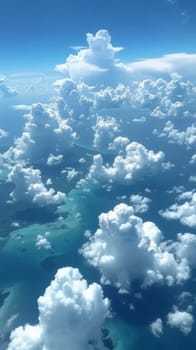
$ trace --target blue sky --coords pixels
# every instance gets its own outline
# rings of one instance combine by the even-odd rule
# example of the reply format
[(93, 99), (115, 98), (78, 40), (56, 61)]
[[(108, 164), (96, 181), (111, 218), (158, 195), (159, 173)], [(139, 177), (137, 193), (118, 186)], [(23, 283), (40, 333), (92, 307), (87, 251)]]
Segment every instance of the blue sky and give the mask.
[(127, 49), (122, 54), (128, 60), (132, 60), (150, 57), (157, 57), (163, 54), (179, 52), (195, 52), (196, 8), (196, 2), (192, 0), (139, 0), (135, 1), (129, 0), (73, 0), (69, 1), (61, 0), (0, 0), (0, 52), (1, 62), (0, 73), (5, 74), (18, 71), (40, 71), (53, 69), (56, 64), (63, 62), (71, 50), (70, 46), (86, 44), (85, 32), (90, 32), (94, 33), (98, 30), (104, 28), (110, 32), (114, 46), (123, 46)]

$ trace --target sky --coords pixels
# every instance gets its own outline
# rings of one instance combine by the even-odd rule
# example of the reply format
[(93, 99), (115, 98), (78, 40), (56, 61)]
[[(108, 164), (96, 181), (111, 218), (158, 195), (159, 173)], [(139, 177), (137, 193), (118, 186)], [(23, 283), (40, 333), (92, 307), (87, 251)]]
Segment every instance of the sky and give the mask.
[(0, 74), (22, 71), (43, 71), (52, 70), (57, 63), (61, 63), (71, 51), (72, 46), (86, 46), (85, 35), (88, 32), (94, 33), (100, 29), (107, 29), (112, 37), (114, 46), (122, 46), (126, 48), (120, 55), (129, 61), (152, 57), (157, 57), (164, 54), (180, 52), (193, 53), (195, 48), (196, 4), (194, 0), (139, 0), (135, 1), (129, 0), (74, 0), (70, 1), (58, 0), (36, 0), (32, 1), (20, 0), (0, 0)]

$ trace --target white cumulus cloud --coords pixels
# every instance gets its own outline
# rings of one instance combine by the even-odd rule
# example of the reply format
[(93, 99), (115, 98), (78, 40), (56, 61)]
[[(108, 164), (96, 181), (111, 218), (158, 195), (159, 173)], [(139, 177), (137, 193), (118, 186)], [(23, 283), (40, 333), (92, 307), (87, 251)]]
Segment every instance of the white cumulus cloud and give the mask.
[(149, 203), (152, 201), (149, 198), (141, 196), (142, 195), (135, 194), (137, 195), (131, 195), (129, 199), (130, 199), (131, 205), (133, 206), (135, 213), (142, 213), (146, 212), (149, 208)]
[(94, 135), (93, 146), (96, 148), (108, 148), (109, 144), (113, 139), (116, 133), (117, 134), (119, 131), (119, 127), (117, 122), (115, 118), (104, 118), (100, 116), (98, 116), (96, 122), (96, 123), (93, 128), (95, 132)]
[(104, 165), (102, 156), (100, 154), (93, 156), (93, 163), (90, 168), (88, 177), (94, 180), (118, 182), (130, 182), (144, 175), (150, 175), (164, 168), (164, 160), (165, 156), (163, 152), (160, 151), (156, 153), (146, 148), (141, 144), (137, 142), (133, 142), (126, 144), (128, 139), (119, 139), (118, 137), (118, 142), (113, 144), (113, 146), (122, 146), (122, 150), (119, 150), (119, 154), (115, 157), (112, 165), (110, 166)]
[(161, 137), (167, 137), (169, 142), (169, 143), (173, 143), (181, 145), (184, 145), (189, 148), (191, 147), (195, 147), (196, 141), (196, 125), (194, 124), (193, 124), (185, 129), (185, 130), (180, 131), (177, 129), (175, 129), (174, 124), (170, 121), (168, 121), (165, 126), (163, 130), (158, 136)]
[(14, 165), (8, 176), (8, 181), (14, 183), (15, 189), (10, 195), (13, 200), (16, 201), (24, 200), (32, 202), (41, 206), (50, 205), (50, 204), (55, 205), (59, 205), (65, 201), (66, 195), (60, 191), (56, 192), (53, 188), (47, 189), (43, 183), (41, 177), (41, 173), (39, 169), (36, 169), (24, 167), (20, 164)]
[(43, 235), (41, 235), (39, 234), (36, 239), (35, 247), (38, 249), (42, 249), (42, 248), (47, 250), (52, 248), (50, 241), (48, 240), (49, 232), (47, 232)]
[(195, 268), (196, 266), (196, 254), (195, 256), (196, 248), (196, 236), (195, 234), (187, 233), (181, 234), (183, 233), (179, 233), (178, 236), (178, 241), (175, 243), (174, 243), (176, 251), (177, 256), (181, 259), (185, 258), (188, 261), (189, 265)]
[(61, 163), (63, 160), (63, 155), (58, 155), (56, 156), (52, 154), (50, 154), (47, 160), (47, 165), (51, 166), (56, 165), (62, 164)]
[(180, 195), (177, 199), (177, 203), (171, 205), (168, 209), (164, 210), (161, 210), (160, 213), (163, 217), (169, 220), (178, 220), (184, 225), (191, 227), (196, 227), (196, 191), (192, 190), (194, 191), (189, 192), (185, 192)]
[(82, 247), (81, 252), (90, 264), (99, 269), (102, 283), (113, 283), (117, 288), (128, 289), (134, 280), (140, 280), (142, 286), (146, 287), (154, 283), (158, 283), (163, 282), (169, 285), (176, 283), (183, 283), (189, 276), (190, 270), (186, 259), (177, 259), (174, 253), (169, 251), (161, 242), (162, 238), (162, 234), (156, 225), (152, 222), (145, 222), (139, 217), (134, 214), (134, 210), (131, 206), (121, 203), (108, 212), (100, 214), (99, 219), (99, 227), (97, 230)]
[(104, 348), (101, 339), (101, 328), (109, 309), (109, 303), (108, 299), (104, 299), (102, 289), (98, 284), (94, 283), (88, 286), (87, 281), (83, 278), (78, 269), (67, 267), (58, 270), (53, 281), (46, 289), (44, 295), (38, 298), (39, 322), (36, 326), (27, 325), (15, 329), (11, 334), (8, 350), (60, 350), (64, 349), (81, 350), (92, 350), (96, 348), (100, 350)]
[(41, 162), (46, 163), (51, 154), (56, 155), (63, 154), (72, 146), (76, 136), (71, 127), (67, 124), (66, 120), (62, 119), (58, 114), (57, 109), (49, 105), (35, 104), (31, 106), (31, 110), (26, 116), (27, 121), (26, 121), (22, 135), (16, 139), (15, 146), (11, 147), (6, 153), (5, 156), (12, 159), (20, 161), (24, 161), (31, 164), (32, 163)]
[(179, 329), (184, 335), (188, 335), (191, 331), (193, 326), (194, 320), (193, 315), (190, 313), (186, 311), (182, 311), (178, 310), (178, 308), (174, 306), (174, 310), (167, 315), (167, 323), (170, 327), (174, 327)]

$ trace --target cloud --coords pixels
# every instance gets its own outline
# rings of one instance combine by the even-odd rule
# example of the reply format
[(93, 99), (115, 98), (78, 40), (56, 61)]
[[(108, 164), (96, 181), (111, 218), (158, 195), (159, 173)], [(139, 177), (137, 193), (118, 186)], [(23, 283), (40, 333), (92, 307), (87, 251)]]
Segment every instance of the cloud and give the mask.
[(103, 89), (103, 88), (98, 91), (96, 91), (95, 96), (95, 108), (99, 110), (102, 109), (119, 108), (124, 105), (128, 105), (128, 107), (131, 103), (131, 99), (133, 92), (131, 89), (131, 86), (127, 85), (120, 83), (122, 84), (118, 84), (116, 88), (109, 86), (107, 86), (107, 87)]
[(49, 156), (47, 160), (47, 165), (52, 166), (61, 164), (61, 163), (63, 160), (63, 155), (58, 155), (56, 156), (52, 154), (49, 154)]
[(189, 163), (192, 165), (196, 163), (196, 154), (193, 154)]
[(192, 54), (180, 52), (180, 53), (167, 54), (157, 58), (152, 58), (141, 60), (136, 62), (132, 62), (127, 65), (127, 69), (133, 73), (143, 75), (147, 74), (151, 74), (155, 76), (159, 75), (170, 75), (173, 73), (177, 73), (181, 75), (186, 79), (189, 79), (195, 81), (196, 77), (196, 70), (192, 69), (192, 67), (195, 67), (196, 59), (196, 54)]
[(86, 34), (87, 40), (88, 48), (79, 50), (76, 55), (70, 54), (64, 64), (60, 64), (56, 66), (56, 70), (62, 73), (66, 74), (76, 81), (82, 81), (90, 83), (101, 84), (110, 82), (110, 85), (118, 83), (121, 78), (126, 80), (126, 70), (118, 65), (118, 61), (115, 56), (118, 52), (122, 50), (122, 47), (114, 47), (111, 42), (111, 36), (107, 30), (102, 29), (97, 31), (95, 35), (88, 33)]
[(38, 235), (36, 239), (35, 247), (38, 249), (45, 249), (47, 250), (52, 248), (51, 244), (48, 239), (48, 237), (50, 233), (48, 232), (47, 232), (43, 235)]
[(108, 299), (104, 299), (102, 289), (98, 284), (94, 283), (88, 286), (87, 281), (84, 280), (78, 269), (67, 267), (58, 270), (53, 281), (46, 289), (44, 295), (38, 298), (39, 322), (36, 326), (27, 325), (15, 329), (11, 334), (8, 350), (37, 350), (41, 349), (54, 350), (70, 349), (75, 350), (84, 350), (103, 349), (101, 337), (101, 328), (109, 309), (109, 303)]
[(167, 324), (171, 327), (173, 328), (174, 327), (179, 329), (184, 335), (188, 335), (191, 331), (193, 326), (194, 320), (193, 315), (190, 313), (186, 311), (181, 311), (175, 306), (174, 305), (174, 310), (167, 315)]
[(92, 97), (92, 88), (84, 83), (78, 83), (71, 79), (67, 78), (57, 81), (56, 85), (58, 89), (58, 97), (57, 102), (59, 113), (63, 118), (68, 116), (73, 119), (77, 118), (78, 122), (78, 117), (82, 115), (87, 116), (89, 115), (90, 109), (93, 103)]
[(78, 171), (77, 171), (73, 168), (68, 168), (70, 169), (66, 170), (67, 175), (66, 178), (69, 183), (72, 179), (74, 179), (77, 174), (78, 176)]
[(172, 73), (171, 76), (166, 79), (161, 74), (157, 77), (151, 77), (145, 78), (145, 75), (141, 75), (140, 79), (136, 80), (132, 78), (129, 83), (119, 84), (115, 87), (109, 86), (96, 92), (95, 95), (95, 106), (97, 109), (126, 107), (130, 109), (140, 110), (140, 112), (146, 110), (149, 116), (161, 118), (195, 116), (195, 98), (196, 92), (194, 84), (190, 81), (175, 73)]
[(15, 89), (11, 88), (6, 85), (6, 79), (4, 77), (0, 76), (0, 94), (4, 95), (2, 96), (7, 98), (9, 97), (13, 97), (17, 95), (17, 91)]
[(114, 138), (115, 134), (117, 134), (119, 131), (119, 127), (117, 122), (115, 118), (104, 118), (100, 116), (98, 116), (96, 122), (97, 123), (93, 126), (94, 134), (93, 146), (96, 148), (108, 148), (108, 147), (110, 143)]
[(170, 144), (171, 143), (182, 145), (184, 145), (189, 148), (192, 147), (194, 147), (196, 143), (196, 125), (194, 124), (193, 124), (185, 129), (184, 131), (180, 131), (176, 129), (175, 129), (174, 125), (171, 121), (167, 121), (167, 122), (163, 130), (159, 135), (158, 133), (158, 137), (167, 137)]
[(7, 132), (2, 129), (0, 129), (0, 139), (3, 138), (7, 137), (8, 136), (8, 132)]
[(138, 111), (140, 112), (139, 116), (146, 111), (146, 115), (159, 118), (167, 118), (195, 116), (195, 102), (196, 90), (194, 84), (188, 80), (184, 79), (179, 75), (174, 73), (169, 77), (164, 79), (162, 75), (156, 78), (148, 77), (146, 79), (144, 74), (138, 80), (132, 79), (127, 83), (125, 82), (117, 85), (116, 87), (108, 86), (99, 90), (94, 93), (94, 108), (99, 110), (112, 109), (127, 108), (127, 112), (134, 109), (134, 114)]
[(163, 333), (163, 323), (161, 319), (159, 318), (157, 319), (153, 322), (150, 324), (150, 329), (152, 333), (155, 337), (160, 337)]
[(151, 116), (160, 118), (179, 117), (191, 115), (194, 116), (195, 114), (195, 103), (194, 101), (196, 92), (193, 84), (189, 81), (185, 80), (180, 76), (176, 74), (172, 74), (172, 78), (168, 79), (164, 79), (159, 77), (158, 79), (143, 79), (137, 82), (133, 82), (133, 91), (131, 97), (131, 101), (133, 105), (138, 108), (144, 108), (149, 111)]
[(139, 217), (134, 214), (134, 209), (126, 204), (121, 203), (108, 212), (100, 214), (99, 219), (99, 227), (97, 230), (82, 247), (81, 252), (88, 262), (99, 270), (101, 274), (101, 283), (110, 283), (120, 289), (128, 290), (134, 280), (140, 281), (141, 285), (145, 287), (149, 286), (155, 283), (164, 283), (171, 285), (178, 283), (182, 283), (189, 278), (190, 270), (186, 259), (176, 259), (175, 252), (168, 249), (167, 245), (163, 244), (162, 239), (162, 234), (156, 225), (152, 222), (145, 222)]
[[(104, 88), (97, 89), (86, 84), (76, 82), (69, 78), (64, 79), (56, 83), (58, 90), (58, 94), (51, 104), (33, 104), (26, 109), (24, 129), (21, 136), (16, 139), (14, 144), (5, 154), (5, 159), (13, 161), (23, 161), (28, 164), (33, 164), (38, 166), (38, 163), (47, 164), (51, 163), (51, 159), (50, 154), (54, 157), (64, 156), (69, 148), (73, 146), (75, 142), (83, 143), (88, 142), (90, 146), (101, 147), (107, 147), (112, 142), (112, 138), (119, 134), (122, 120), (118, 117), (111, 116), (111, 109), (116, 109), (119, 116), (121, 110), (123, 115), (125, 109), (134, 111), (134, 116), (139, 116), (141, 121), (141, 115), (144, 111), (149, 116), (162, 118), (188, 116), (194, 113), (195, 90), (193, 86), (189, 81), (185, 81), (177, 75), (173, 75), (171, 79), (167, 81), (161, 78), (157, 79), (144, 79), (138, 82), (134, 81), (128, 85), (118, 84), (115, 88), (111, 86)], [(194, 139), (194, 125), (186, 130), (187, 137), (181, 135), (187, 143)], [(86, 127), (89, 131), (87, 136)], [(126, 118), (125, 123), (129, 121)]]
[(47, 189), (43, 183), (41, 177), (41, 173), (39, 169), (36, 169), (24, 167), (20, 164), (15, 164), (12, 168), (8, 176), (8, 182), (13, 182), (15, 187), (14, 191), (10, 194), (11, 198), (15, 201), (19, 201), (23, 200), (32, 202), (40, 206), (51, 205), (59, 205), (65, 201), (66, 195), (60, 191), (56, 192), (53, 188)]
[[(90, 146), (107, 148), (111, 144), (112, 138), (119, 134), (121, 119), (111, 116), (111, 110), (114, 108), (119, 112), (125, 108), (134, 110), (134, 115), (141, 117), (141, 114), (145, 109), (148, 116), (161, 117), (188, 116), (194, 108), (195, 92), (193, 85), (188, 81), (184, 81), (179, 75), (173, 75), (171, 80), (157, 79), (145, 79), (139, 82), (135, 81), (131, 82), (127, 85), (118, 83), (116, 87), (109, 86), (98, 89), (88, 85), (83, 82), (79, 83), (67, 78), (57, 82), (58, 94), (53, 103), (47, 104), (34, 104), (26, 109), (26, 121), (22, 135), (16, 139), (15, 144), (5, 153), (5, 158), (14, 161), (23, 161), (28, 164), (39, 165), (36, 163), (51, 164), (52, 159), (51, 154), (55, 158), (65, 154), (75, 142), (83, 143), (88, 142)], [(86, 127), (89, 131), (87, 136)], [(39, 162), (37, 155), (39, 151)]]
[[(196, 79), (196, 70), (192, 69), (196, 64), (196, 54), (180, 53), (167, 54), (157, 58), (149, 58), (133, 62), (125, 63), (116, 58), (116, 54), (123, 49), (120, 47), (114, 47), (111, 42), (111, 36), (107, 30), (101, 29), (94, 35), (90, 33), (87, 34), (87, 41), (88, 47), (79, 49), (77, 54), (72, 54), (68, 56), (64, 64), (60, 64), (56, 66), (56, 70), (70, 77), (76, 81), (82, 81), (93, 84), (117, 85), (119, 82), (123, 83), (135, 79), (139, 79), (150, 76), (155, 77), (162, 75), (169, 77), (172, 73), (178, 73), (187, 79), (194, 80)], [(185, 18), (185, 13), (182, 13), (182, 17)]]
[(149, 203), (152, 201), (149, 198), (141, 196), (142, 195), (135, 194), (137, 195), (131, 195), (129, 199), (130, 199), (131, 205), (133, 206), (135, 214), (136, 213), (145, 213), (149, 208)]
[(31, 109), (31, 105), (21, 104), (16, 104), (18, 105), (14, 105), (11, 107), (15, 110), (26, 111), (30, 111)]
[(24, 161), (27, 163), (33, 164), (42, 162), (46, 164), (51, 154), (59, 156), (59, 154), (65, 154), (68, 149), (72, 146), (76, 136), (71, 127), (67, 124), (66, 120), (64, 120), (58, 115), (58, 111), (50, 105), (45, 105), (38, 103), (40, 104), (33, 104), (30, 112), (26, 116), (26, 121), (22, 135), (16, 139), (15, 146), (13, 146), (4, 154), (7, 159), (18, 161)]
[[(185, 192), (180, 195), (177, 199), (177, 203), (173, 204), (169, 208), (165, 210), (161, 210), (160, 213), (163, 217), (169, 220), (178, 220), (184, 225), (191, 227), (196, 227), (196, 191), (192, 190), (194, 191), (189, 192)], [(182, 204), (181, 201), (185, 201)]]
[(196, 236), (195, 234), (187, 233), (181, 234), (183, 233), (179, 233), (177, 237), (178, 237), (178, 242), (174, 243), (174, 246), (176, 250), (176, 254), (180, 259), (184, 259), (184, 258), (188, 261), (189, 265), (195, 268), (196, 266), (196, 258), (195, 254), (196, 248)]
[(122, 182), (126, 183), (131, 182), (139, 177), (141, 178), (144, 175), (150, 175), (164, 168), (164, 160), (165, 156), (163, 152), (154, 153), (153, 151), (146, 148), (141, 144), (137, 142), (132, 142), (127, 144), (127, 139), (117, 138), (117, 141), (114, 140), (114, 145), (122, 146), (121, 150), (119, 150), (119, 154), (115, 157), (112, 165), (108, 166), (103, 164), (103, 159), (101, 154), (95, 155), (93, 158), (93, 163), (90, 168), (88, 178), (92, 180), (104, 181), (115, 182)]

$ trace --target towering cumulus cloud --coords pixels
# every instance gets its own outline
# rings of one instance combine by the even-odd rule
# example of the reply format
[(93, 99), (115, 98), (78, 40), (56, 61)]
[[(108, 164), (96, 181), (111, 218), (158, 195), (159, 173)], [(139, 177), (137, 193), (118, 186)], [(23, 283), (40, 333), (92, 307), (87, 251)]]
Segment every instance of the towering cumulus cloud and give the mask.
[(162, 235), (157, 226), (152, 222), (143, 222), (143, 220), (134, 214), (133, 208), (125, 204), (121, 203), (112, 210), (107, 213), (102, 213), (99, 217), (99, 228), (86, 244), (83, 247), (81, 251), (90, 264), (98, 268), (101, 274), (101, 279), (102, 283), (113, 283), (117, 288), (128, 289), (134, 280), (140, 280), (142, 285), (146, 287), (155, 283), (163, 282), (169, 285), (176, 283), (181, 283), (189, 277), (189, 267), (186, 259), (176, 257), (175, 252), (171, 252), (161, 243)]
[(78, 269), (68, 268), (59, 269), (54, 279), (45, 291), (44, 295), (38, 299), (39, 317), (39, 322), (36, 326), (27, 325), (15, 329), (11, 334), (8, 350), (67, 350), (102, 350), (104, 347), (101, 338), (101, 328), (109, 309), (109, 303), (108, 299), (104, 299), (102, 289), (98, 284), (94, 283), (88, 286), (86, 280), (83, 279)]
[(106, 83), (110, 85), (118, 83), (121, 76), (125, 79), (126, 75), (125, 74), (126, 70), (121, 68), (118, 63), (118, 61), (115, 57), (116, 53), (123, 49), (119, 47), (113, 47), (111, 42), (111, 38), (107, 30), (100, 30), (94, 35), (90, 33), (87, 34), (87, 40), (88, 48), (82, 49), (79, 51), (77, 55), (69, 55), (65, 63), (57, 65), (56, 68), (60, 72), (68, 74), (73, 79), (77, 81), (84, 81), (90, 83), (94, 82), (102, 84)]

